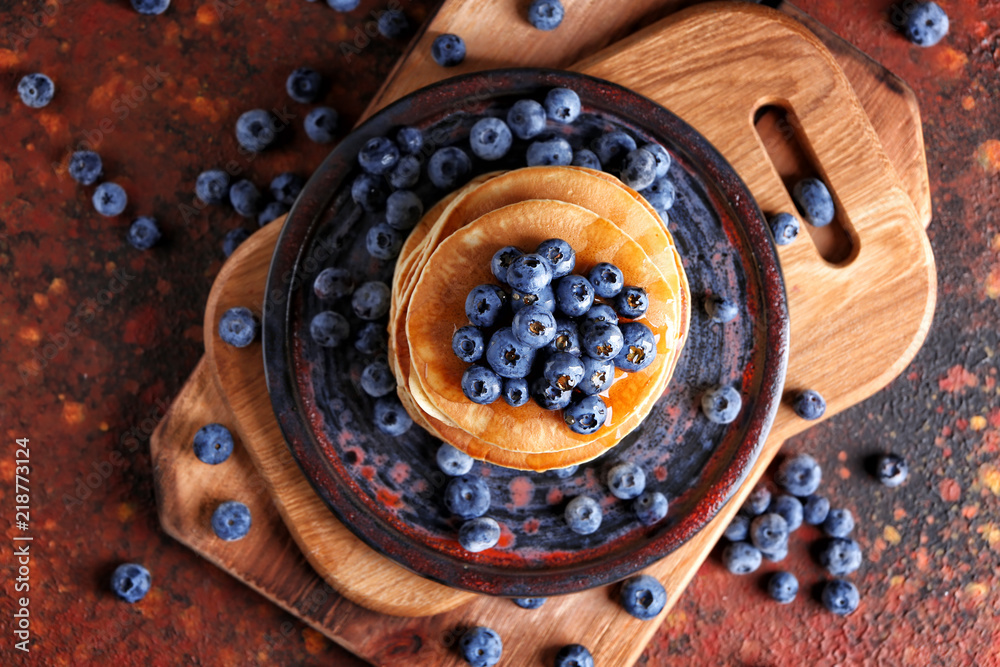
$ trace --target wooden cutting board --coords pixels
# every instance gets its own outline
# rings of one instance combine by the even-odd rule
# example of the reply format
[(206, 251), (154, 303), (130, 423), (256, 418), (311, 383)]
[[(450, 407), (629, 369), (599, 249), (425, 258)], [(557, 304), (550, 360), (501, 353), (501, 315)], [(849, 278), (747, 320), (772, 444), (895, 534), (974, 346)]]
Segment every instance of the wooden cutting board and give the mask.
[[(755, 133), (751, 120), (759, 103), (781, 98), (794, 111), (806, 145), (836, 193), (855, 252), (837, 267), (824, 261), (808, 235), (780, 251), (793, 318), (788, 388), (816, 387), (828, 398), (830, 416), (880, 389), (908, 363), (924, 339), (934, 305), (934, 266), (916, 203), (927, 190), (924, 163), (902, 147), (921, 144), (919, 137), (897, 142), (892, 169), (861, 104), (828, 50), (810, 33), (777, 13), (751, 5), (706, 5), (669, 18), (581, 63), (577, 69), (629, 86), (672, 109), (708, 137), (741, 173), (766, 213), (791, 208), (781, 177), (797, 167), (794, 158), (776, 170), (765, 152), (769, 135)], [(152, 439), (161, 521), (168, 532), (350, 650), (377, 664), (461, 664), (453, 648), (459, 628), (481, 622), (518, 641), (508, 642), (503, 665), (547, 665), (560, 645), (577, 641), (590, 645), (600, 665), (631, 665), (656, 629), (656, 622), (640, 623), (620, 611), (607, 587), (550, 601), (540, 610), (528, 613), (505, 601), (446, 590), (400, 569), (362, 546), (326, 511), (286, 452), (263, 389), (244, 390), (262, 372), (259, 344), (237, 356), (206, 341), (206, 355)], [(663, 581), (675, 601), (783, 440), (808, 426), (784, 406), (749, 482), (713, 523), (677, 552), (647, 570)], [(255, 234), (231, 258), (216, 281), (206, 316), (206, 336), (215, 332), (216, 309), (227, 303), (260, 303), (267, 266), (280, 221)], [(229, 424), (243, 442), (233, 459), (209, 472), (189, 452), (193, 431), (208, 420)], [(244, 499), (254, 512), (255, 526), (246, 540), (225, 545), (204, 528), (215, 501), (233, 497)], [(381, 96), (390, 100), (395, 80), (420, 81), (404, 64), (422, 53), (420, 43), (441, 32), (458, 32), (475, 12), (484, 26), (481, 4), (451, 2), (442, 8)], [(920, 130), (915, 104), (893, 84), (888, 92), (864, 79), (868, 66), (855, 69), (870, 97), (879, 97), (878, 108), (894, 110), (889, 125), (908, 115), (910, 128)], [(417, 618), (387, 617), (349, 602), (348, 598), (389, 613), (434, 614)], [(904, 188), (896, 171), (924, 187)], [(662, 68), (635, 64), (662, 62), (662, 53), (674, 54)], [(478, 39), (464, 32), (469, 45), (490, 43), (486, 35)], [(507, 41), (503, 52), (522, 53)], [(494, 59), (488, 65), (524, 64)], [(509, 40), (521, 39), (513, 28)]]

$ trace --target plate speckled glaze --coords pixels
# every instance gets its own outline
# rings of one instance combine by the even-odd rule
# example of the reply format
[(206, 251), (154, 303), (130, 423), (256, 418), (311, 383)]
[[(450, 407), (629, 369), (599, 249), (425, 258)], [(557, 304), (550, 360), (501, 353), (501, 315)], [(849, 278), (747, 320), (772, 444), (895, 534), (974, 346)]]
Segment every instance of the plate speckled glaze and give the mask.
[[(343, 524), (380, 553), (419, 574), (455, 587), (493, 595), (546, 596), (569, 593), (623, 579), (676, 549), (710, 521), (743, 480), (761, 450), (779, 403), (787, 365), (788, 317), (783, 280), (768, 226), (747, 188), (721, 155), (687, 124), (657, 104), (617, 85), (574, 73), (515, 68), (463, 76), (425, 88), (385, 108), (344, 139), (309, 181), (288, 217), (272, 259), (263, 317), (265, 366), (271, 401), (291, 452), (316, 490)], [(365, 233), (381, 216), (364, 213), (350, 198), (350, 184), (360, 171), (355, 157), (367, 139), (392, 135), (403, 125), (419, 126), (432, 146), (467, 145), (468, 128), (484, 113), (502, 113), (519, 98), (540, 100), (551, 87), (572, 87), (583, 100), (584, 116), (571, 126), (549, 127), (579, 148), (611, 126), (624, 128), (639, 141), (660, 141), (675, 159), (669, 175), (678, 190), (668, 225), (684, 263), (693, 296), (690, 335), (666, 392), (641, 427), (614, 448), (564, 480), (549, 473), (527, 473), (476, 462), (473, 472), (481, 474), (492, 491), (489, 515), (500, 523), (503, 535), (497, 548), (477, 554), (465, 552), (456, 541), (460, 522), (441, 503), (446, 479), (434, 462), (439, 442), (415, 425), (401, 437), (385, 436), (372, 422), (374, 400), (360, 390), (360, 372), (373, 358), (359, 353), (350, 342), (334, 350), (316, 345), (309, 335), (309, 320), (320, 310), (335, 309), (349, 318), (353, 337), (364, 323), (352, 314), (349, 297), (331, 305), (319, 302), (311, 287), (314, 276), (326, 266), (348, 267), (358, 284), (372, 279), (391, 284), (394, 261), (373, 260), (365, 250)], [(651, 528), (638, 523), (628, 502), (612, 498), (602, 481), (606, 469), (623, 458), (637, 462), (647, 471), (647, 488), (663, 492), (671, 503), (667, 518)], [(733, 425), (710, 424), (698, 408), (704, 390), (723, 382), (740, 388), (744, 408)], [(566, 501), (582, 493), (599, 499), (605, 515), (599, 532), (584, 537), (571, 532), (562, 518)], [(725, 325), (712, 323), (703, 311), (704, 296), (721, 293), (738, 303), (739, 317)], [(473, 158), (472, 175), (523, 166), (527, 143), (518, 141), (506, 159), (489, 163)], [(416, 190), (428, 208), (446, 192), (436, 190), (423, 175)]]

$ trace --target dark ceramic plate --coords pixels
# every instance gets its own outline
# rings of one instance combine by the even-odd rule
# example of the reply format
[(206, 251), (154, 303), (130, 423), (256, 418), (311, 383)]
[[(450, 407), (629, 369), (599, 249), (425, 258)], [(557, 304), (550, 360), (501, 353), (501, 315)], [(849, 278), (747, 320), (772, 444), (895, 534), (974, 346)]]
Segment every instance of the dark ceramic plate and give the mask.
[[(675, 550), (711, 520), (746, 476), (767, 435), (781, 395), (787, 359), (788, 321), (784, 287), (770, 232), (747, 187), (715, 149), (686, 123), (656, 104), (614, 84), (572, 73), (519, 69), (464, 76), (423, 89), (384, 109), (343, 140), (310, 180), (288, 217), (271, 263), (264, 314), (264, 351), (270, 397), (291, 452), (318, 493), (346, 526), (381, 553), (417, 573), (455, 587), (493, 595), (544, 596), (569, 593), (622, 579)], [(434, 464), (438, 442), (415, 425), (402, 437), (389, 437), (373, 426), (373, 400), (360, 390), (360, 371), (372, 360), (349, 343), (334, 349), (318, 347), (308, 332), (314, 314), (332, 307), (317, 300), (310, 284), (324, 266), (347, 266), (358, 283), (376, 279), (391, 284), (394, 261), (373, 260), (366, 251), (365, 233), (380, 217), (362, 212), (351, 200), (350, 184), (359, 172), (355, 156), (371, 137), (392, 136), (401, 125), (419, 126), (432, 145), (466, 144), (469, 127), (484, 113), (501, 113), (521, 97), (543, 100), (549, 88), (564, 86), (579, 92), (585, 113), (573, 126), (549, 127), (579, 148), (610, 127), (622, 127), (641, 141), (659, 141), (675, 158), (670, 174), (678, 192), (668, 223), (686, 268), (693, 299), (690, 335), (668, 389), (643, 425), (616, 447), (566, 480), (544, 473), (528, 473), (475, 463), (491, 490), (491, 515), (504, 527), (499, 547), (479, 554), (466, 553), (457, 543), (458, 522), (440, 502), (446, 479)], [(648, 487), (663, 492), (671, 502), (668, 517), (656, 526), (644, 527), (635, 518), (629, 503), (611, 498), (603, 484), (603, 471), (621, 458), (638, 462), (647, 473)], [(722, 383), (740, 388), (744, 409), (730, 426), (712, 425), (698, 409), (705, 389)], [(583, 537), (570, 532), (561, 515), (567, 500), (583, 492), (602, 500), (604, 521), (596, 534)], [(739, 316), (728, 325), (713, 324), (702, 311), (705, 294), (725, 294), (739, 305)], [(524, 166), (526, 142), (519, 142), (501, 163), (474, 161), (472, 174)], [(423, 179), (415, 189), (429, 207), (444, 194)], [(331, 306), (349, 318), (353, 337), (364, 323), (353, 316), (349, 297)]]

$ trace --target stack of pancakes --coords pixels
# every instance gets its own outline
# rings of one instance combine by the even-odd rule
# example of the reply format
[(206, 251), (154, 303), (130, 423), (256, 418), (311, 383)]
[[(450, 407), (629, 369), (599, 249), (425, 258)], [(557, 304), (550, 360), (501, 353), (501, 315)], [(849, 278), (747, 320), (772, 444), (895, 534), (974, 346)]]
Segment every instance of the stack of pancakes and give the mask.
[[(396, 377), (399, 397), (413, 419), (429, 432), (476, 458), (510, 468), (541, 471), (583, 463), (610, 449), (642, 422), (666, 388), (684, 343), (690, 318), (690, 294), (681, 261), (661, 219), (640, 194), (604, 172), (574, 167), (534, 167), (480, 176), (433, 207), (413, 230), (399, 256), (393, 281), (389, 328), (389, 363)], [(616, 370), (616, 381), (604, 396), (609, 412), (605, 426), (592, 435), (577, 435), (566, 426), (561, 411), (546, 411), (532, 401), (515, 409), (501, 400), (489, 405), (476, 405), (463, 395), (460, 378), (468, 366), (454, 355), (450, 343), (455, 330), (469, 323), (465, 314), (466, 295), (477, 285), (497, 282), (490, 269), (493, 253), (509, 245), (531, 253), (541, 241), (562, 238), (574, 248), (577, 258), (574, 273), (584, 275), (599, 262), (611, 262), (623, 271), (626, 284), (643, 287), (649, 295), (649, 308), (642, 320), (653, 332), (658, 343), (655, 361), (642, 371), (627, 374)]]

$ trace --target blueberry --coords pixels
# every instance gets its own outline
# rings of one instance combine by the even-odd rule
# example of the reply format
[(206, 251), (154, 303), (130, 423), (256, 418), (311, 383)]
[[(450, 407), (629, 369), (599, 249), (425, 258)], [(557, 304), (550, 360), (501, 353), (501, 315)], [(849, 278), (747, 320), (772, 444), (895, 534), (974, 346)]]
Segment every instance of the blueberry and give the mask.
[(102, 161), (100, 157), (96, 152), (87, 150), (80, 150), (73, 153), (69, 159), (68, 168), (69, 175), (77, 182), (83, 185), (91, 185), (95, 183), (102, 174)]
[(581, 495), (574, 498), (568, 503), (565, 509), (564, 516), (566, 523), (573, 532), (582, 535), (588, 535), (597, 531), (601, 524), (603, 516), (602, 510), (597, 501), (590, 497)]
[(748, 574), (755, 571), (760, 567), (762, 560), (762, 554), (757, 548), (746, 542), (741, 541), (731, 543), (724, 548), (723, 555), (723, 561), (725, 566), (730, 573), (740, 575)]
[(503, 313), (506, 302), (506, 295), (497, 285), (483, 284), (472, 289), (467, 296), (465, 303), (465, 313), (473, 325), (484, 327), (492, 327)]
[(485, 481), (479, 477), (467, 474), (450, 479), (445, 491), (444, 500), (447, 508), (451, 513), (463, 519), (471, 519), (483, 516), (490, 507), (490, 491)]
[(370, 228), (366, 236), (366, 249), (372, 257), (383, 260), (391, 260), (398, 255), (403, 244), (404, 239), (400, 232), (387, 223), (380, 223)]
[(99, 214), (110, 217), (116, 216), (120, 214), (124, 211), (127, 204), (127, 196), (124, 189), (120, 185), (110, 182), (104, 182), (97, 186), (92, 197), (92, 201), (95, 209)]
[(776, 245), (783, 246), (791, 244), (797, 237), (800, 231), (800, 223), (797, 217), (789, 213), (782, 212), (771, 218), (770, 225), (775, 241)]
[(773, 550), (767, 551), (760, 550), (763, 558), (771, 562), (782, 562), (788, 555), (788, 543), (786, 541)]
[(605, 304), (595, 303), (587, 313), (583, 317), (580, 322), (579, 327), (582, 332), (592, 325), (599, 323), (607, 323), (616, 325), (620, 324), (618, 316), (611, 307)]
[(32, 108), (42, 108), (48, 105), (51, 101), (54, 95), (55, 89), (53, 81), (46, 74), (36, 73), (26, 75), (20, 79), (17, 87), (18, 93), (24, 104)]
[(261, 194), (255, 185), (247, 179), (242, 179), (232, 185), (229, 191), (229, 195), (230, 201), (235, 211), (240, 215), (244, 217), (253, 218), (258, 214), (261, 201)]
[(606, 423), (608, 412), (606, 404), (600, 396), (591, 395), (572, 402), (563, 410), (563, 418), (565, 422), (573, 432), (584, 435), (589, 435), (595, 433)]
[(268, 111), (261, 109), (255, 109), (243, 113), (238, 119), (236, 125), (236, 133), (237, 141), (243, 149), (253, 152), (259, 152), (264, 150), (274, 142), (276, 135), (273, 118)]
[(369, 322), (360, 329), (354, 344), (356, 350), (363, 354), (372, 355), (378, 354), (386, 351), (387, 345), (387, 341), (386, 330), (384, 326), (375, 322)]
[(648, 294), (642, 287), (626, 286), (614, 297), (613, 306), (619, 316), (628, 319), (637, 319), (642, 317), (647, 312), (649, 304)]
[(484, 341), (482, 333), (478, 327), (472, 326), (466, 326), (459, 329), (453, 334), (452, 343), (452, 349), (456, 356), (462, 361), (468, 363), (472, 363), (477, 361), (482, 357), (484, 350)]
[(469, 140), (472, 153), (483, 160), (494, 161), (504, 157), (509, 151), (512, 145), (512, 134), (510, 129), (504, 121), (498, 118), (486, 117), (476, 122), (471, 129)]
[(749, 532), (750, 518), (743, 514), (737, 514), (732, 520), (724, 533), (725, 538), (732, 542), (737, 542), (746, 540), (749, 536)]
[(823, 227), (833, 221), (835, 213), (835, 204), (829, 191), (823, 182), (815, 178), (806, 178), (796, 184), (793, 190), (793, 198), (800, 212), (807, 222), (816, 227)]
[(947, 35), (950, 25), (949, 18), (945, 11), (935, 2), (921, 2), (911, 9), (906, 17), (907, 21), (904, 32), (907, 38), (916, 45), (923, 47), (928, 47), (936, 45)]
[(247, 505), (237, 501), (227, 501), (220, 504), (213, 513), (211, 520), (211, 525), (216, 536), (226, 541), (235, 541), (241, 539), (247, 535), (251, 526), (251, 514)]
[(555, 334), (552, 340), (546, 347), (550, 352), (566, 352), (579, 357), (582, 353), (580, 345), (580, 339), (577, 326), (573, 320), (560, 318), (556, 318)]
[(608, 299), (615, 297), (624, 288), (624, 277), (622, 271), (613, 264), (603, 262), (594, 266), (588, 274), (588, 279), (594, 290), (596, 296)]
[(544, 31), (551, 31), (558, 27), (561, 23), (565, 13), (564, 8), (560, 0), (533, 0), (528, 10), (528, 21), (537, 29)]
[(655, 360), (657, 352), (655, 339), (651, 330), (644, 324), (640, 322), (627, 322), (619, 325), (623, 338), (623, 346), (613, 361), (617, 368), (630, 373), (640, 371), (648, 367)]
[(398, 132), (396, 138), (396, 143), (403, 154), (415, 154), (420, 153), (424, 144), (423, 133), (419, 128), (413, 127), (403, 127)]
[(466, 47), (464, 42), (461, 37), (453, 34), (443, 34), (436, 37), (432, 44), (431, 52), (433, 60), (439, 65), (443, 67), (453, 67), (459, 65), (464, 61), (466, 54)]
[(532, 348), (539, 349), (544, 347), (554, 340), (556, 332), (556, 321), (552, 312), (536, 304), (521, 309), (514, 315), (511, 328), (514, 336), (519, 342)]
[(840, 537), (823, 540), (816, 554), (819, 565), (825, 568), (832, 576), (843, 576), (849, 574), (857, 570), (861, 566), (863, 558), (859, 544), (853, 540)]
[(795, 598), (799, 589), (799, 584), (797, 579), (792, 573), (785, 571), (779, 571), (772, 574), (768, 580), (768, 592), (771, 598), (782, 604), (790, 604)]
[(385, 208), (388, 194), (382, 177), (366, 173), (358, 174), (352, 184), (351, 189), (352, 200), (368, 212), (375, 212)]
[(131, 225), (128, 232), (127, 239), (130, 245), (139, 250), (147, 250), (153, 247), (161, 238), (161, 232), (155, 219), (147, 216), (141, 216), (134, 220)]
[(514, 103), (507, 114), (507, 124), (516, 137), (523, 140), (531, 139), (544, 131), (546, 124), (546, 115), (544, 107), (536, 101), (528, 99), (523, 99)]
[(395, 394), (377, 399), (374, 406), (374, 423), (384, 433), (391, 436), (400, 436), (407, 432), (413, 423), (411, 418)]
[(316, 70), (306, 67), (301, 67), (294, 70), (286, 80), (286, 90), (288, 94), (294, 101), (305, 104), (313, 103), (318, 100), (323, 90), (323, 78)]
[(667, 515), (669, 506), (667, 499), (661, 492), (645, 491), (633, 502), (633, 509), (641, 523), (648, 526), (656, 524), (660, 521)]
[(824, 497), (815, 495), (810, 495), (803, 500), (803, 522), (809, 525), (817, 526), (823, 523), (828, 515), (830, 508), (830, 504), (828, 499)]
[(525, 254), (519, 249), (512, 246), (507, 246), (497, 251), (494, 255), (491, 261), (491, 269), (494, 276), (502, 283), (507, 283), (507, 270), (513, 260)]
[(801, 498), (811, 495), (818, 489), (823, 473), (817, 461), (811, 456), (804, 454), (800, 454), (782, 461), (774, 476), (775, 483), (790, 494)]
[(531, 598), (513, 598), (514, 604), (523, 609), (532, 610), (538, 609), (544, 605), (546, 598), (542, 597), (533, 597)]
[(314, 280), (313, 287), (314, 293), (319, 299), (327, 301), (334, 301), (351, 294), (354, 289), (354, 281), (346, 268), (330, 267), (321, 271)]
[(576, 255), (569, 243), (561, 239), (547, 239), (540, 244), (534, 252), (549, 261), (553, 280), (569, 275), (575, 267), (576, 261)]
[(855, 527), (855, 521), (852, 512), (847, 509), (839, 508), (829, 510), (828, 514), (821, 527), (824, 533), (830, 537), (839, 538), (846, 538)]
[(407, 35), (410, 29), (410, 23), (404, 11), (391, 9), (384, 12), (379, 16), (377, 24), (379, 33), (389, 39), (400, 39)]
[(594, 667), (595, 664), (592, 655), (587, 648), (579, 644), (573, 644), (562, 647), (556, 655), (554, 667)]
[(459, 531), (459, 544), (467, 551), (474, 553), (481, 552), (495, 547), (499, 541), (501, 533), (500, 526), (494, 519), (486, 517), (480, 517), (464, 522)]
[(388, 394), (396, 389), (396, 380), (386, 362), (380, 359), (367, 365), (362, 372), (360, 379), (360, 384), (363, 391), (370, 396), (377, 398)]
[(637, 148), (627, 153), (623, 160), (620, 177), (623, 183), (636, 190), (644, 190), (652, 185), (657, 179), (657, 162), (655, 157), (648, 151), (642, 148)]
[(111, 589), (121, 599), (130, 603), (134, 603), (140, 600), (147, 594), (151, 587), (151, 576), (148, 570), (141, 565), (133, 563), (125, 563), (117, 567), (114, 571), (111, 578)]
[(442, 443), (436, 453), (436, 461), (439, 467), (446, 475), (455, 477), (467, 474), (472, 468), (475, 460), (467, 454), (447, 443)]
[(582, 333), (581, 346), (584, 354), (598, 360), (606, 361), (615, 359), (624, 348), (624, 339), (622, 331), (617, 325), (607, 322), (597, 322), (586, 326)]
[(875, 469), (876, 477), (880, 483), (888, 487), (898, 487), (905, 481), (908, 476), (908, 464), (903, 458), (895, 454), (891, 453), (885, 455), (879, 456), (875, 463)]
[(778, 514), (769, 512), (756, 517), (751, 521), (750, 532), (750, 538), (753, 545), (763, 552), (772, 552), (787, 544), (789, 534), (788, 525), (784, 518)]
[(664, 177), (656, 180), (646, 188), (641, 191), (640, 193), (654, 209), (662, 215), (673, 207), (676, 197), (676, 189), (674, 185), (671, 181)]
[(648, 143), (640, 147), (652, 155), (656, 162), (656, 170), (655, 168), (656, 179), (661, 179), (666, 177), (672, 163), (672, 159), (668, 151), (662, 145), (655, 143)]
[(473, 667), (491, 667), (499, 662), (502, 654), (502, 642), (500, 637), (494, 630), (484, 627), (474, 627), (464, 633), (459, 641), (459, 645), (464, 659)]
[(800, 500), (794, 496), (783, 494), (775, 498), (769, 510), (783, 517), (787, 524), (788, 532), (794, 532), (802, 525), (804, 517), (804, 509)]
[(242, 348), (251, 344), (257, 336), (258, 323), (257, 319), (249, 309), (244, 307), (236, 307), (226, 311), (220, 319), (218, 330), (219, 335), (222, 341), (237, 348)]
[(559, 479), (567, 479), (575, 475), (579, 468), (579, 465), (572, 465), (567, 467), (550, 470), (549, 474)]
[(737, 305), (731, 300), (720, 295), (713, 295), (705, 299), (704, 306), (706, 313), (714, 323), (727, 323), (736, 318), (739, 312)]
[(463, 374), (461, 381), (461, 387), (464, 394), (469, 400), (475, 403), (484, 405), (491, 404), (499, 398), (501, 391), (501, 378), (491, 370), (481, 365), (470, 365)]
[(271, 201), (258, 214), (257, 219), (258, 225), (262, 227), (288, 213), (289, 207), (284, 203), (276, 201)]
[(552, 276), (551, 266), (545, 258), (537, 254), (528, 254), (515, 258), (509, 265), (506, 275), (506, 281), (512, 289), (529, 294), (535, 294), (550, 284)]
[(197, 197), (204, 202), (208, 204), (221, 204), (228, 200), (230, 187), (230, 175), (221, 169), (210, 169), (199, 174), (196, 180), (195, 191)]
[(561, 410), (567, 407), (571, 403), (573, 392), (569, 390), (564, 390), (549, 383), (543, 377), (539, 377), (532, 381), (529, 385), (531, 396), (539, 406), (546, 410)]
[(740, 511), (747, 516), (752, 518), (765, 513), (768, 509), (772, 500), (772, 495), (770, 490), (762, 484), (758, 484), (753, 490), (744, 503)]
[(348, 338), (350, 331), (349, 322), (339, 313), (331, 311), (323, 311), (314, 316), (310, 323), (310, 335), (317, 344), (323, 347), (338, 347)]
[(824, 415), (826, 408), (826, 403), (822, 396), (817, 392), (812, 390), (806, 390), (796, 395), (793, 401), (793, 408), (796, 414), (800, 417), (807, 420), (815, 420), (820, 418)]
[(352, 309), (357, 316), (364, 320), (376, 320), (388, 313), (391, 301), (391, 291), (385, 283), (378, 281), (365, 282), (355, 290), (352, 299)]
[(293, 204), (304, 186), (305, 180), (300, 176), (294, 173), (288, 172), (284, 172), (275, 177), (270, 184), (270, 190), (273, 197), (276, 201), (289, 206)]
[(648, 575), (641, 575), (629, 579), (624, 582), (620, 594), (620, 601), (626, 612), (639, 620), (650, 620), (659, 615), (666, 605), (667, 594), (662, 584), (656, 579)]
[(537, 305), (551, 312), (555, 312), (556, 306), (554, 291), (550, 285), (546, 285), (542, 290), (535, 294), (525, 293), (515, 290), (510, 293), (510, 302), (512, 310), (515, 314), (523, 308), (534, 305)]
[(637, 148), (635, 140), (629, 135), (622, 131), (613, 131), (601, 135), (592, 142), (591, 147), (605, 169), (617, 171), (626, 155)]
[(223, 424), (211, 423), (200, 428), (196, 433), (193, 439), (193, 447), (196, 457), (205, 464), (216, 465), (227, 460), (233, 452), (234, 446), (234, 440), (230, 431)]
[(341, 12), (348, 12), (357, 8), (360, 4), (360, 0), (327, 0), (327, 4), (336, 11)]
[(223, 253), (226, 258), (231, 256), (242, 242), (249, 238), (250, 232), (244, 228), (240, 227), (231, 230), (227, 232), (223, 240)]
[(383, 137), (376, 137), (367, 141), (358, 154), (358, 162), (365, 172), (375, 175), (382, 175), (392, 170), (398, 162), (400, 155), (398, 147), (390, 139)]
[(166, 11), (170, 4), (170, 0), (131, 0), (132, 7), (138, 13), (146, 15), (160, 15)]
[(428, 176), (433, 184), (439, 189), (450, 190), (465, 180), (471, 170), (471, 161), (469, 157), (463, 150), (453, 146), (439, 149), (431, 157), (428, 164)]
[(580, 317), (590, 310), (595, 298), (595, 290), (588, 279), (579, 275), (568, 275), (556, 281), (554, 289), (557, 306), (561, 312), (570, 317)]
[(530, 393), (527, 380), (523, 378), (504, 378), (502, 385), (502, 396), (507, 404), (513, 407), (520, 407), (526, 404), (530, 399)]
[(339, 118), (337, 111), (329, 107), (317, 107), (310, 111), (306, 116), (304, 120), (304, 126), (306, 133), (310, 140), (317, 143), (329, 143), (334, 140)]
[(848, 615), (855, 611), (859, 605), (860, 601), (858, 590), (852, 583), (839, 579), (835, 579), (825, 583), (821, 596), (824, 607), (835, 614), (842, 616)]
[(526, 163), (528, 167), (541, 166), (566, 166), (571, 164), (573, 155), (572, 148), (566, 139), (559, 137), (543, 141), (535, 141), (529, 145), (526, 156)]
[(719, 386), (708, 391), (703, 395), (701, 403), (702, 410), (710, 422), (718, 424), (729, 424), (736, 420), (742, 406), (742, 399), (739, 391), (729, 386)]
[(600, 360), (585, 355), (581, 358), (584, 368), (584, 377), (576, 388), (586, 395), (596, 395), (606, 392), (614, 382), (614, 366), (612, 362)]
[(495, 332), (488, 343), (486, 353), (486, 359), (490, 367), (500, 376), (506, 378), (526, 377), (530, 371), (535, 355), (534, 349), (519, 342), (509, 326)]
[(575, 121), (581, 113), (581, 100), (576, 92), (567, 88), (555, 88), (550, 90), (545, 99), (544, 106), (548, 118), (558, 123), (569, 124)]
[(588, 149), (579, 149), (574, 152), (573, 158), (571, 163), (573, 166), (582, 167), (598, 171), (602, 171), (602, 166), (596, 154), (592, 151)]
[(387, 176), (390, 185), (397, 190), (401, 190), (414, 187), (419, 181), (422, 165), (420, 159), (414, 155), (403, 155), (400, 159), (396, 166)]
[(635, 498), (645, 491), (646, 477), (644, 471), (636, 464), (632, 462), (622, 462), (611, 468), (607, 474), (607, 483), (610, 493), (617, 498), (625, 500)]

